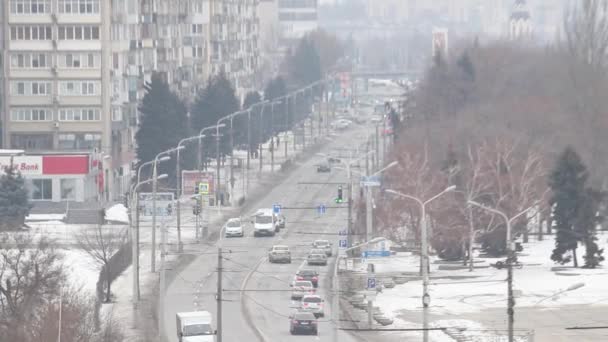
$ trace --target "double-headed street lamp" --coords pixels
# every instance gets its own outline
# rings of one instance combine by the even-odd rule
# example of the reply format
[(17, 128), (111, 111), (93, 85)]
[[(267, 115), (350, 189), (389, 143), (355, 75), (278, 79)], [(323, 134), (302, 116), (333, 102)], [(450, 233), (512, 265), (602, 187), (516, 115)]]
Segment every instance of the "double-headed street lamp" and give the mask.
[(151, 262), (151, 272), (155, 273), (156, 253), (156, 224), (157, 208), (156, 204), (157, 200), (157, 183), (158, 178), (157, 171), (157, 165), (161, 158), (161, 157), (166, 156), (174, 152), (184, 148), (184, 146), (180, 146), (161, 152), (154, 157), (153, 166), (153, 174), (152, 178), (153, 188), (153, 202), (152, 225), (152, 239)]
[(194, 136), (182, 139), (178, 142), (176, 154), (176, 178), (177, 198), (176, 205), (177, 225), (178, 247), (179, 252), (183, 252), (183, 246), (181, 236), (181, 212), (180, 199), (182, 194), (181, 175), (181, 167), (180, 150), (185, 148), (185, 143), (195, 140), (201, 141), (206, 135), (201, 134), (198, 136)]
[(508, 341), (513, 342), (514, 338), (514, 308), (515, 304), (513, 294), (513, 269), (512, 265), (515, 257), (512, 236), (512, 222), (518, 218), (525, 214), (536, 206), (532, 206), (524, 210), (509, 218), (504, 212), (497, 209), (486, 206), (473, 200), (469, 200), (468, 204), (478, 207), (484, 210), (498, 215), (502, 217), (506, 224), (506, 237), (507, 259), (507, 267), (508, 271), (507, 284), (508, 306), (507, 310), (508, 318)]
[[(154, 179), (148, 179), (143, 181), (139, 181), (139, 171), (138, 173), (138, 182), (131, 187), (129, 204), (132, 209), (132, 214), (129, 220), (131, 230), (132, 248), (132, 253), (133, 265), (132, 269), (133, 283), (133, 301), (134, 305), (140, 300), (139, 279), (139, 200), (138, 191), (140, 187), (153, 181)], [(166, 174), (161, 174), (156, 179), (164, 179), (169, 176)], [(134, 215), (136, 223), (133, 228), (132, 218)], [(141, 165), (140, 168), (146, 164), (152, 164), (148, 162)]]
[(436, 195), (425, 201), (413, 196), (389, 189), (385, 191), (402, 198), (410, 199), (416, 202), (420, 205), (421, 217), (420, 221), (421, 235), (421, 262), (423, 286), (422, 300), (423, 308), (423, 338), (424, 342), (428, 342), (428, 307), (430, 303), (430, 296), (428, 292), (428, 285), (429, 281), (428, 268), (429, 263), (428, 256), (427, 220), (426, 219), (426, 206), (431, 202), (443, 195), (456, 189), (456, 186), (453, 185), (448, 187)]

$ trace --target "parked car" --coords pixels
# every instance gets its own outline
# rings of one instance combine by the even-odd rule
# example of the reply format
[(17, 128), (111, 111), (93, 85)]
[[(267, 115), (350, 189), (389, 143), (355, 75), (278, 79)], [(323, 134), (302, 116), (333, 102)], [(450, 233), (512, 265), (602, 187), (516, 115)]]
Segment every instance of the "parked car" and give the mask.
[(291, 295), (291, 299), (294, 300), (300, 300), (303, 296), (311, 294), (315, 294), (315, 287), (314, 287), (312, 282), (307, 280), (298, 280), (296, 281), (295, 281), (292, 287), (293, 287)]
[(316, 240), (312, 243), (312, 247), (316, 249), (323, 249), (328, 257), (331, 256), (332, 256), (332, 243), (327, 240)]
[(268, 255), (268, 259), (270, 263), (275, 263), (280, 262), (291, 263), (291, 255), (289, 247), (285, 245), (275, 245), (269, 249)]
[(296, 274), (295, 278), (296, 282), (299, 281), (310, 281), (315, 288), (318, 287), (318, 277), (319, 275), (317, 271), (312, 269), (300, 269)]
[(326, 163), (322, 163), (317, 166), (317, 172), (321, 173), (322, 172), (330, 172), (331, 170), (331, 169), (330, 165)]
[(313, 313), (315, 317), (324, 317), (324, 300), (320, 296), (316, 295), (307, 295), (302, 297), (300, 307), (302, 311), (307, 311)]
[(324, 251), (320, 253), (310, 254), (309, 254), (307, 258), (307, 265), (319, 265), (326, 266), (327, 264), (327, 256)]
[(301, 333), (307, 333), (317, 335), (318, 333), (318, 328), (317, 319), (313, 313), (304, 311), (300, 311), (290, 316), (290, 334), (295, 335)]
[(224, 233), (225, 237), (233, 237), (235, 236), (242, 237), (244, 236), (244, 232), (241, 220), (240, 218), (230, 218), (226, 223), (224, 227)]

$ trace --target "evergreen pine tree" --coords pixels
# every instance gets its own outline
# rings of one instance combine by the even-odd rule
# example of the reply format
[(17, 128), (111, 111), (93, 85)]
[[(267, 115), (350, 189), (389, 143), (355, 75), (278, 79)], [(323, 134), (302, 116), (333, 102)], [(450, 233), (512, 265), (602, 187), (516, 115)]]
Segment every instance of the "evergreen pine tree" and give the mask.
[(585, 245), (584, 268), (595, 268), (604, 260), (603, 253), (603, 249), (599, 249), (597, 244), (596, 229), (597, 225), (601, 223), (601, 219), (597, 214), (599, 210), (601, 202), (603, 201), (605, 194), (590, 188), (587, 188), (584, 193), (583, 198), (580, 204), (576, 222), (577, 229), (581, 234), (581, 242)]
[[(192, 108), (191, 117), (191, 125), (195, 132), (199, 132), (203, 128), (215, 125), (220, 118), (238, 111), (240, 108), (240, 102), (236, 96), (235, 90), (224, 72), (220, 72), (209, 80), (208, 84), (198, 95)], [(224, 134), (221, 139), (221, 152), (227, 153), (227, 146), (229, 139), (228, 134)], [(215, 142), (210, 135), (206, 140), (205, 146), (215, 146)], [(211, 149), (207, 148), (205, 150), (207, 156), (215, 156), (215, 147)], [(227, 128), (223, 131), (228, 133), (230, 122), (226, 121)]]
[(294, 53), (290, 57), (288, 61), (288, 69), (290, 82), (298, 86), (305, 86), (320, 80), (322, 76), (321, 63), (318, 51), (311, 40), (307, 37), (303, 37), (300, 41)]
[[(146, 93), (140, 105), (139, 109), (141, 116), (140, 125), (135, 137), (137, 142), (137, 157), (140, 163), (146, 162), (152, 160), (158, 153), (176, 146), (181, 138), (187, 137), (187, 111), (185, 106), (181, 100), (170, 90), (168, 85), (159, 74), (152, 76), (151, 82), (145, 85)], [(160, 166), (162, 171), (174, 176), (173, 168), (166, 166)]]
[[(555, 245), (551, 258), (554, 261), (563, 264), (567, 263), (572, 259), (575, 267), (579, 267), (576, 255), (576, 251), (578, 243), (582, 236), (576, 225), (579, 218), (580, 211), (579, 207), (584, 200), (585, 194), (585, 183), (588, 177), (587, 171), (576, 151), (571, 147), (567, 147), (561, 154), (555, 167), (549, 177), (549, 185), (552, 191), (552, 196), (550, 199), (550, 204), (554, 209), (554, 221), (556, 226)], [(572, 252), (572, 256), (564, 257), (567, 252)]]
[(27, 190), (24, 179), (15, 167), (7, 167), (4, 172), (0, 177), (0, 231), (16, 230), (22, 227), (31, 207), (29, 203)]

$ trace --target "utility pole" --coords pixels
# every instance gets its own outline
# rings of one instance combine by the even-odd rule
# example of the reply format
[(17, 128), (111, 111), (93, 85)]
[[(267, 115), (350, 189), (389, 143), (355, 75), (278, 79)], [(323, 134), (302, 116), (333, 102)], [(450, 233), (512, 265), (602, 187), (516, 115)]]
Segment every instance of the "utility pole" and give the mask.
[(376, 123), (375, 128), (375, 148), (376, 152), (375, 157), (375, 168), (379, 168), (380, 163), (379, 144), (379, 127)]
[[(289, 127), (289, 96), (285, 96), (285, 107), (286, 111), (285, 116), (285, 129), (284, 146), (284, 150), (285, 158), (287, 161), (288, 156), (288, 152), (287, 149), (288, 145), (287, 138), (287, 131)], [(292, 131), (292, 137), (293, 135), (295, 141), (295, 133), (294, 135)]]
[(275, 142), (274, 135), (275, 137), (274, 126), (274, 104), (275, 103), (271, 104), (271, 118), (270, 122), (271, 128), (271, 140), (270, 144), (271, 164), (271, 172), (274, 172), (274, 150), (279, 146), (275, 147), (275, 146), (274, 140)]
[(164, 336), (164, 329), (165, 299), (166, 277), (166, 267), (165, 260), (167, 252), (166, 249), (166, 241), (167, 237), (166, 234), (166, 228), (164, 223), (161, 223), (161, 261), (160, 278), (159, 301), (158, 326), (158, 331), (161, 338)]
[(153, 204), (152, 227), (152, 233), (151, 256), (151, 272), (154, 273), (156, 268), (156, 226), (157, 204), (156, 198), (157, 196), (157, 163), (155, 162), (153, 166)]
[(222, 256), (222, 248), (218, 247), (217, 273), (217, 293), (216, 297), (217, 303), (217, 342), (222, 342), (222, 337), (223, 333), (222, 328), (222, 293), (223, 289), (222, 284), (222, 274), (223, 270), (222, 261), (223, 257)]
[(229, 138), (230, 148), (230, 195), (229, 202), (234, 200), (234, 181), (235, 183), (234, 174), (234, 166), (233, 162), (234, 158), (233, 151), (234, 153), (234, 135), (233, 122), (233, 118), (231, 115), (230, 122), (230, 130), (229, 134), (230, 134)]

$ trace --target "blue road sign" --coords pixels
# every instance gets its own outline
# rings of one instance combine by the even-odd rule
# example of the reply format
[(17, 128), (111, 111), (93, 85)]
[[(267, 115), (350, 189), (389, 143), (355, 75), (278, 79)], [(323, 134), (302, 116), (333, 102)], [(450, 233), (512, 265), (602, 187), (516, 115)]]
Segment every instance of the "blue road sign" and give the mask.
[(325, 214), (326, 212), (326, 206), (324, 204), (320, 204), (317, 208), (317, 212), (320, 214)]
[(367, 289), (375, 289), (376, 287), (376, 278), (373, 278), (371, 277), (367, 279)]
[(339, 241), (339, 247), (342, 248), (347, 248), (347, 241), (346, 239), (342, 239), (340, 240)]
[(279, 204), (273, 204), (273, 213), (276, 214), (280, 214), (281, 210), (281, 205)]
[(339, 233), (340, 236), (344, 236), (348, 235), (348, 230), (346, 229), (342, 230), (340, 230)]
[(382, 251), (365, 251), (362, 253), (362, 257), (364, 258), (377, 257), (389, 257), (390, 255), (390, 251), (384, 250), (380, 250)]

